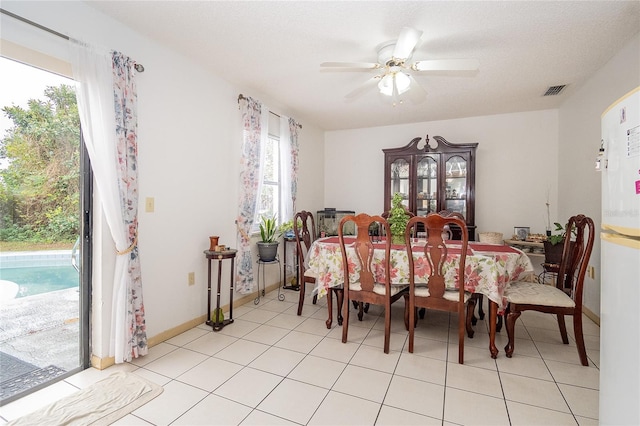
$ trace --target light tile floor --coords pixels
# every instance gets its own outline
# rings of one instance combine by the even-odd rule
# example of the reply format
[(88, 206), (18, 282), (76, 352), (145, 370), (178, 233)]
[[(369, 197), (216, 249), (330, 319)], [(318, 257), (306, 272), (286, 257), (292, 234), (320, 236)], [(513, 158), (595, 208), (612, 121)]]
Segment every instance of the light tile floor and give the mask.
[(384, 319), (379, 308), (372, 306), (361, 323), (351, 310), (348, 344), (340, 342), (342, 330), (335, 322), (331, 330), (326, 330), (326, 299), (319, 299), (317, 306), (307, 302), (301, 317), (296, 316), (298, 293), (286, 291), (286, 301), (277, 301), (275, 290), (263, 298), (258, 306), (247, 304), (234, 309), (235, 322), (216, 333), (203, 324), (150, 349), (148, 356), (101, 371), (89, 369), (26, 397), (0, 408), (2, 424), (95, 382), (117, 370), (133, 372), (164, 386), (164, 392), (160, 396), (118, 421), (118, 425), (451, 425), (485, 425), (598, 424), (599, 327), (585, 317), (584, 328), (590, 367), (581, 367), (573, 338), (568, 345), (562, 345), (554, 316), (526, 311), (517, 323), (515, 356), (509, 359), (504, 356), (505, 330), (496, 337), (500, 352), (496, 360), (490, 359), (486, 318), (475, 326), (475, 338), (465, 340), (465, 365), (457, 364), (456, 315), (428, 311), (426, 319), (417, 325), (414, 354), (407, 353), (408, 334), (403, 323), (404, 300), (398, 301), (392, 308), (391, 353), (382, 352)]

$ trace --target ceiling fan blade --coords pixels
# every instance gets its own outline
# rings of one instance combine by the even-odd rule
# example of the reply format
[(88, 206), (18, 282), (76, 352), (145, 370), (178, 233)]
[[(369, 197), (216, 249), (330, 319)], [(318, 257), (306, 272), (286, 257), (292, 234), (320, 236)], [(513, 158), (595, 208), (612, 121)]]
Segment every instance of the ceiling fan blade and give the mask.
[(345, 95), (345, 98), (352, 100), (356, 98), (365, 92), (377, 85), (380, 80), (380, 76), (378, 75), (366, 80), (362, 85), (355, 89)]
[(410, 67), (417, 71), (476, 71), (479, 67), (479, 61), (476, 59), (443, 59), (439, 60), (433, 60), (417, 61)]
[(401, 32), (396, 43), (393, 54), (393, 57), (399, 59), (406, 59), (410, 57), (412, 52), (420, 38), (423, 32), (409, 27), (404, 27)]
[(380, 64), (376, 63), (360, 62), (324, 62), (319, 65), (324, 68), (340, 68), (363, 69), (375, 69), (380, 68)]
[(412, 103), (417, 104), (423, 102), (426, 98), (427, 93), (423, 86), (412, 76), (409, 76), (411, 82), (409, 90), (406, 93), (407, 97)]

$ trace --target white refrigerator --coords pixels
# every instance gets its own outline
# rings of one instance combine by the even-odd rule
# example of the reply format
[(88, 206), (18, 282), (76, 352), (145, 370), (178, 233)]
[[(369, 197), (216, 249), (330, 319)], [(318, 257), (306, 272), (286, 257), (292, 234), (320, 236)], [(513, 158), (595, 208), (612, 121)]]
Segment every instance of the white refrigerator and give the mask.
[(604, 153), (600, 168), (602, 172), (602, 222), (601, 243), (601, 302), (599, 420), (602, 425), (640, 425), (640, 86), (614, 102), (602, 115), (602, 146)]

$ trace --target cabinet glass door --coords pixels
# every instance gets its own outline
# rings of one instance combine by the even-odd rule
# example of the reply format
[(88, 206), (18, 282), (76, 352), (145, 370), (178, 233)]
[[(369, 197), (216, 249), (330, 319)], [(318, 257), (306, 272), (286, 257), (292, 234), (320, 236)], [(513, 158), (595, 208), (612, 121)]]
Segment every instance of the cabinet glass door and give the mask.
[(429, 213), (437, 211), (438, 195), (438, 163), (435, 157), (430, 156), (426, 156), (419, 161), (417, 167), (417, 177), (416, 181), (417, 187), (416, 192), (416, 214), (419, 216), (424, 216)]
[(396, 159), (391, 165), (391, 184), (390, 186), (391, 190), (390, 197), (393, 198), (394, 194), (398, 193), (402, 194), (403, 204), (408, 207), (409, 203), (409, 188), (410, 166), (409, 162), (404, 159)]
[(462, 156), (452, 156), (445, 163), (446, 171), (445, 208), (445, 209), (462, 214), (466, 219), (467, 211), (467, 162)]

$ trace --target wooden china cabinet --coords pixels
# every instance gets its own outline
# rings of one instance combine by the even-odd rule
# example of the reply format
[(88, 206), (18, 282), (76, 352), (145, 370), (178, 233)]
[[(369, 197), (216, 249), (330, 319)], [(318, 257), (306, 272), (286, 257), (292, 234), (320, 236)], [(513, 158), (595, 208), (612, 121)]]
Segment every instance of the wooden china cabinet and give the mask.
[[(397, 148), (383, 149), (385, 160), (384, 211), (389, 211), (394, 193), (400, 193), (403, 198), (403, 203), (410, 212), (420, 216), (445, 210), (461, 213), (465, 218), (470, 240), (475, 240), (475, 160), (477, 143), (463, 144), (453, 144), (438, 135), (429, 140), (428, 134), (424, 141), (419, 137), (414, 139), (406, 146)], [(460, 238), (459, 230), (453, 230), (454, 238)]]

